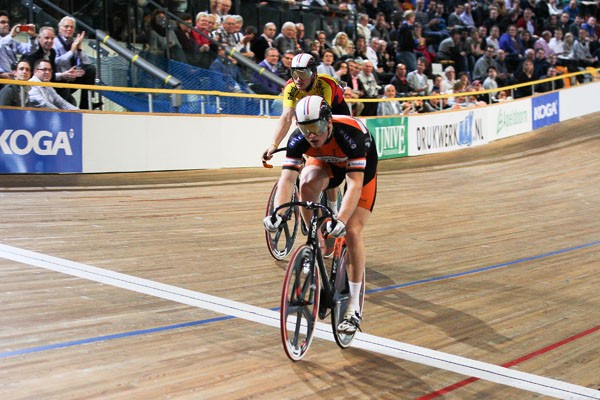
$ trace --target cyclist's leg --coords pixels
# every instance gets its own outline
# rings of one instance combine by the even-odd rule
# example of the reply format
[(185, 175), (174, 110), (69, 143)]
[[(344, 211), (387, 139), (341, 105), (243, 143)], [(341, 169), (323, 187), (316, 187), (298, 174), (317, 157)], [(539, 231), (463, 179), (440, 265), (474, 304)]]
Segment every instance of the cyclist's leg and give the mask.
[(362, 235), (363, 230), (371, 214), (374, 205), (376, 192), (377, 182), (376, 178), (363, 186), (360, 200), (353, 214), (346, 225), (346, 240), (348, 255), (347, 270), (350, 295), (348, 307), (342, 321), (338, 326), (339, 331), (351, 333), (355, 332), (359, 327), (361, 320), (361, 305), (360, 296), (363, 289), (362, 284), (364, 279), (366, 259), (365, 250)]
[[(329, 175), (327, 170), (324, 166), (316, 164), (306, 165), (303, 169), (300, 176), (300, 199), (303, 201), (308, 201), (317, 202), (320, 194), (327, 187), (329, 180)], [(303, 208), (301, 208), (302, 215), (304, 220), (308, 224), (311, 216), (310, 211)]]
[(369, 210), (361, 207), (357, 207), (354, 213), (346, 225), (346, 241), (349, 255), (348, 276), (349, 283), (362, 283), (365, 268), (366, 260), (365, 250), (362, 236), (362, 232), (371, 214)]

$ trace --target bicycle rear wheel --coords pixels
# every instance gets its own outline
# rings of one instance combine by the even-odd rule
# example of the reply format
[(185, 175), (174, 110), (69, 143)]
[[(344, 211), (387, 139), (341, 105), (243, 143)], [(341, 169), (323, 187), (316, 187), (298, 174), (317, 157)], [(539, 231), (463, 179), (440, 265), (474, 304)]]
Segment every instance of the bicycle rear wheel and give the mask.
[(281, 298), (280, 319), (280, 328), (283, 347), (288, 357), (294, 361), (300, 360), (307, 352), (312, 340), (318, 311), (320, 292), (319, 270), (315, 265), (312, 269), (309, 264), (313, 262), (312, 249), (307, 245), (301, 245), (296, 251), (289, 262), (284, 281)]
[[(335, 340), (339, 347), (344, 348), (349, 347), (353, 340), (356, 332), (350, 334), (338, 331), (337, 327), (343, 318), (348, 306), (350, 294), (349, 288), (347, 271), (348, 253), (345, 241), (341, 247), (340, 255), (336, 253), (332, 262), (337, 263), (337, 273), (335, 283), (334, 305), (331, 311), (331, 317), (332, 329)], [(363, 276), (359, 302), (360, 308), (360, 314), (362, 315), (364, 301), (365, 287), (365, 273)]]
[[(276, 232), (271, 232), (265, 231), (266, 242), (270, 253), (275, 259), (282, 260), (289, 254), (293, 247), (298, 232), (299, 222), (299, 211), (297, 207), (292, 207), (287, 209), (282, 216), (283, 220), (279, 228)], [(267, 216), (271, 215), (274, 209), (274, 200), (278, 185), (279, 184), (275, 183), (268, 200), (266, 215)], [(291, 201), (297, 201), (297, 190), (295, 186)]]

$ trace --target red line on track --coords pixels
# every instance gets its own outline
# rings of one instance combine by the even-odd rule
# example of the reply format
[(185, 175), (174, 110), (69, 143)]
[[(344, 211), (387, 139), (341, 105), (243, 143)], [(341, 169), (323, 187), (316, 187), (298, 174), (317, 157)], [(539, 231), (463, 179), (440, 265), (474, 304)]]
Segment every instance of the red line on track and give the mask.
[[(521, 357), (503, 364), (502, 367), (508, 368), (521, 363), (534, 357), (548, 352), (550, 351), (600, 330), (600, 325), (599, 325), (592, 328), (567, 338)], [(465, 386), (480, 379), (481, 378), (471, 377), (453, 384), (418, 398), (415, 400), (430, 400)]]

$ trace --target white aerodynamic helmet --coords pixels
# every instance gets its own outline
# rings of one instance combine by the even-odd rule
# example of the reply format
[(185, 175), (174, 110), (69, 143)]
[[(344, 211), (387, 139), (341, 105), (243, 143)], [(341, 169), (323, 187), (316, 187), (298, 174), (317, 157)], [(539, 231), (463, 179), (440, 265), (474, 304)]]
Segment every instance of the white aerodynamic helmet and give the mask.
[(301, 53), (294, 56), (291, 67), (292, 70), (297, 69), (307, 69), (314, 73), (316, 73), (317, 68), (317, 64), (314, 58), (311, 54), (305, 53)]
[(328, 126), (328, 122), (332, 114), (330, 108), (324, 99), (319, 96), (313, 95), (311, 96), (306, 96), (297, 102), (295, 112), (298, 126), (302, 133), (305, 135), (312, 133), (316, 135), (320, 135), (326, 132)]

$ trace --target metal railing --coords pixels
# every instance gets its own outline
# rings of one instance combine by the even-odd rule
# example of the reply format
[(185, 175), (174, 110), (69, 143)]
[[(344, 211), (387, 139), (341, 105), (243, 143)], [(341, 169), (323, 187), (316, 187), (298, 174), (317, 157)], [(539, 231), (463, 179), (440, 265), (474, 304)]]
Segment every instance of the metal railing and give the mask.
[[(143, 88), (87, 85), (64, 83), (19, 81), (15, 80), (0, 79), (0, 85), (12, 84), (24, 87), (31, 86), (48, 86), (56, 88), (86, 89), (101, 92), (106, 91), (130, 93), (145, 93), (147, 96), (149, 112), (153, 112), (153, 105), (154, 95), (162, 94), (175, 95), (194, 95), (200, 103), (200, 109), (203, 110), (202, 103), (208, 97), (216, 97), (218, 102), (225, 98), (243, 98), (254, 99), (260, 103), (260, 113), (251, 115), (271, 116), (272, 102), (282, 100), (282, 96), (274, 96), (227, 92), (173, 89)], [(434, 99), (446, 99), (465, 96), (488, 94), (505, 90), (512, 93), (519, 88), (532, 86), (532, 93), (536, 94), (535, 87), (545, 83), (551, 83), (558, 80), (569, 79), (575, 84), (586, 84), (577, 82), (576, 76), (588, 75), (588, 80), (594, 81), (600, 79), (600, 68), (560, 75), (556, 77), (548, 78), (529, 83), (517, 84), (500, 88), (473, 92), (466, 92), (428, 96), (420, 96), (389, 99), (348, 99), (348, 103), (375, 102), (380, 102), (396, 100), (403, 101), (408, 101)], [(219, 106), (216, 113), (220, 113)]]

